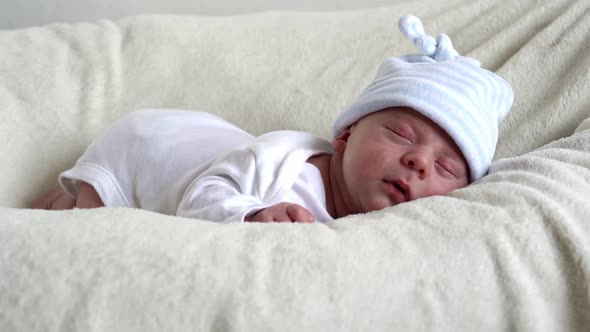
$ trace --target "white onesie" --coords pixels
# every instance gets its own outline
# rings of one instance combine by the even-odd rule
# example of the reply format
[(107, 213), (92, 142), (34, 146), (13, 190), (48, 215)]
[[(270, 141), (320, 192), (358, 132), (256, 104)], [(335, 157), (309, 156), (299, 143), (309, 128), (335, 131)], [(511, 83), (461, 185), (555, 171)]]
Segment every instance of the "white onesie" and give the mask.
[(291, 202), (309, 209), (317, 221), (332, 220), (326, 209), (325, 191), (321, 174), (316, 167), (305, 161), (314, 155), (333, 152), (330, 142), (325, 139), (305, 132), (289, 131), (277, 131), (255, 137), (222, 119), (209, 113), (178, 110), (156, 109), (132, 112), (116, 122), (100, 137), (89, 146), (73, 168), (62, 173), (58, 180), (64, 190), (73, 196), (77, 196), (80, 180), (93, 185), (106, 207), (124, 207), (139, 208), (166, 214), (216, 221), (242, 221), (249, 214), (281, 202)]

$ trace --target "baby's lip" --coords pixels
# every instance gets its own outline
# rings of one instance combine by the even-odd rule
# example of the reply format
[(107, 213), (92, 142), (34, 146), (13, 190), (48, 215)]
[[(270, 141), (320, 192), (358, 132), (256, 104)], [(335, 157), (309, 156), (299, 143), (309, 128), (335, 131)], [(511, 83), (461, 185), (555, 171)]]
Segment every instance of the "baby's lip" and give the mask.
[(386, 182), (390, 183), (404, 195), (405, 202), (411, 201), (412, 199), (411, 194), (411, 190), (408, 184), (404, 181), (400, 179), (394, 179), (388, 180), (390, 179), (385, 179)]

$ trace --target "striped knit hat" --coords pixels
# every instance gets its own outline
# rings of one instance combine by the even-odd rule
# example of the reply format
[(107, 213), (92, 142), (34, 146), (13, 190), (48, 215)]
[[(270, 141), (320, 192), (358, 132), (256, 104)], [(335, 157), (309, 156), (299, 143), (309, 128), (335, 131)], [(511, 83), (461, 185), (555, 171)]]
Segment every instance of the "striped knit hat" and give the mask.
[(513, 100), (513, 93), (509, 84), (499, 76), (480, 67), (479, 60), (461, 56), (453, 48), (450, 38), (442, 33), (437, 39), (424, 33), (421, 21), (416, 16), (406, 15), (399, 20), (399, 27), (403, 34), (414, 42), (423, 54), (413, 54), (398, 58), (387, 58), (379, 68), (373, 81), (360, 95), (336, 120), (332, 130), (335, 137), (348, 127), (368, 114), (392, 107), (409, 107), (429, 118), (447, 132), (461, 150), (470, 168), (471, 181), (477, 180), (486, 174), (495, 152), (498, 135), (498, 124), (510, 110)]

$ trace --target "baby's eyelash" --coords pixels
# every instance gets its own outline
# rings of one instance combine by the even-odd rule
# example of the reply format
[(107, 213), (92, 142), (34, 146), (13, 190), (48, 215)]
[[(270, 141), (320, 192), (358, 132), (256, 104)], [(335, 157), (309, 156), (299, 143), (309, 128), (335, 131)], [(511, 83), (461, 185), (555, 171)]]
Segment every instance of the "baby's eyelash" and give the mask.
[(410, 141), (413, 141), (413, 134), (407, 130), (405, 130), (397, 128), (389, 128), (390, 131), (401, 137)]
[(458, 172), (457, 169), (450, 164), (445, 162), (437, 162), (444, 170), (456, 177), (458, 176)]

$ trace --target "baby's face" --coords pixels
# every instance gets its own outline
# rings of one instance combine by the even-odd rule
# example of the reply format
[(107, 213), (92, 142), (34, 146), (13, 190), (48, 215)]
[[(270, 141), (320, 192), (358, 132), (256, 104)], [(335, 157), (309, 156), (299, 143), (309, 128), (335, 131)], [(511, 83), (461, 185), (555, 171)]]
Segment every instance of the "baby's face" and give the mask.
[(342, 153), (342, 175), (354, 213), (378, 210), (404, 202), (424, 197), (445, 194), (452, 190), (466, 186), (469, 182), (469, 171), (468, 166), (460, 150), (446, 132), (428, 118), (409, 108), (394, 108), (370, 114), (360, 120), (334, 140), (335, 151)]

